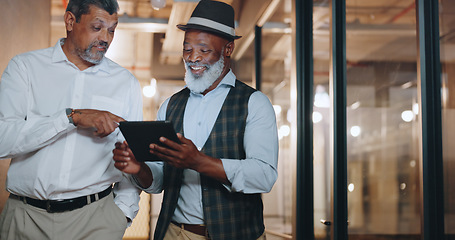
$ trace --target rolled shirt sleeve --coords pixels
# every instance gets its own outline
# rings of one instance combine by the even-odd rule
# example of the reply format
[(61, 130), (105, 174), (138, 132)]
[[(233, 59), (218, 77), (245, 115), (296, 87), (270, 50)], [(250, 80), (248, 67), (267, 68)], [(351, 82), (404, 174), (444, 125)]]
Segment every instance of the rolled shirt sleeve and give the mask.
[(231, 185), (224, 185), (227, 189), (234, 192), (251, 193), (263, 193), (270, 192), (277, 178), (278, 144), (278, 138), (275, 114), (273, 107), (268, 98), (262, 92), (256, 92), (251, 95), (248, 105), (248, 114), (244, 136), (244, 144), (246, 155), (246, 159), (239, 161), (236, 159), (222, 159), (223, 166), (228, 179)]
[(137, 187), (148, 193), (161, 193), (163, 189), (163, 162), (146, 162), (146, 164), (150, 169), (152, 173), (153, 179), (151, 186), (144, 188), (140, 185), (138, 181), (134, 175), (130, 175), (130, 181)]

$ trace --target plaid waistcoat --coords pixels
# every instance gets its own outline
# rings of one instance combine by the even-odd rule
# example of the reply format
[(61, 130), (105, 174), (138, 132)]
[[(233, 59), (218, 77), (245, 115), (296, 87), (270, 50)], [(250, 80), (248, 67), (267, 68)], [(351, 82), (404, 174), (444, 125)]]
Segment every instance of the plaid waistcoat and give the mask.
[[(263, 213), (263, 206), (261, 194), (248, 194), (229, 192), (221, 183), (201, 174), (201, 184), (204, 218), (211, 240), (251, 240), (256, 239), (264, 232)], [(210, 156), (218, 158), (239, 159), (245, 159), (245, 152), (243, 146), (244, 133), (248, 111), (248, 103), (250, 95), (256, 90), (237, 80), (236, 85), (230, 89), (225, 101), (207, 141), (201, 151)], [(162, 206), (155, 232), (154, 239), (159, 240), (163, 239), (175, 210), (177, 203), (182, 182), (183, 171), (164, 163), (164, 181), (163, 185), (164, 195)], [(172, 121), (177, 132), (183, 133), (183, 116), (190, 91), (186, 88), (172, 96), (169, 102), (165, 118)]]

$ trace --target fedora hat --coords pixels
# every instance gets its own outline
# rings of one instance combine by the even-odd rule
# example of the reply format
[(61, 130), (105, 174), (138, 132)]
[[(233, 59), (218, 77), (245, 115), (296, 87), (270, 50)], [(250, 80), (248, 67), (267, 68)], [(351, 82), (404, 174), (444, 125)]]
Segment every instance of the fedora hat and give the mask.
[(185, 31), (189, 29), (195, 29), (204, 31), (216, 34), (228, 39), (231, 40), (240, 38), (241, 36), (235, 35), (234, 18), (234, 9), (230, 5), (223, 2), (210, 0), (201, 0), (195, 8), (191, 16), (186, 25), (182, 24), (177, 25), (178, 28)]

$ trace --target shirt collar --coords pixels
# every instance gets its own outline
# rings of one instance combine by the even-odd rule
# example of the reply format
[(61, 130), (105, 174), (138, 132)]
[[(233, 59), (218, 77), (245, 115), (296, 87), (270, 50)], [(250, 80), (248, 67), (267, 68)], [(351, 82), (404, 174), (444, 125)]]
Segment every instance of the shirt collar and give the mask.
[(229, 70), (229, 71), (217, 87), (221, 85), (226, 85), (230, 86), (235, 87), (236, 76), (235, 75), (232, 71), (233, 70)]
[[(52, 62), (55, 63), (65, 61), (69, 63), (74, 66), (74, 64), (69, 61), (67, 57), (63, 51), (62, 46), (66, 38), (62, 38), (55, 44), (52, 58)], [(100, 70), (109, 73), (109, 61), (105, 58), (107, 57), (103, 57), (101, 63), (88, 68), (83, 71), (92, 72), (96, 72)]]

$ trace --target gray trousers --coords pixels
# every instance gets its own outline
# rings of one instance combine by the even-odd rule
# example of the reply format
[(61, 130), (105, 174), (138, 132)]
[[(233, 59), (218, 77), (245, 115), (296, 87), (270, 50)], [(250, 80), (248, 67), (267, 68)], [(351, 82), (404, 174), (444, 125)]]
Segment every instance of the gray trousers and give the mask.
[(127, 221), (125, 216), (118, 206), (113, 202), (113, 195), (112, 193), (102, 199), (75, 210), (59, 213), (49, 213), (44, 210), (24, 203), (18, 199), (9, 198), (0, 216), (0, 240), (33, 240), (37, 239), (44, 240), (117, 240), (121, 240), (127, 227)]

